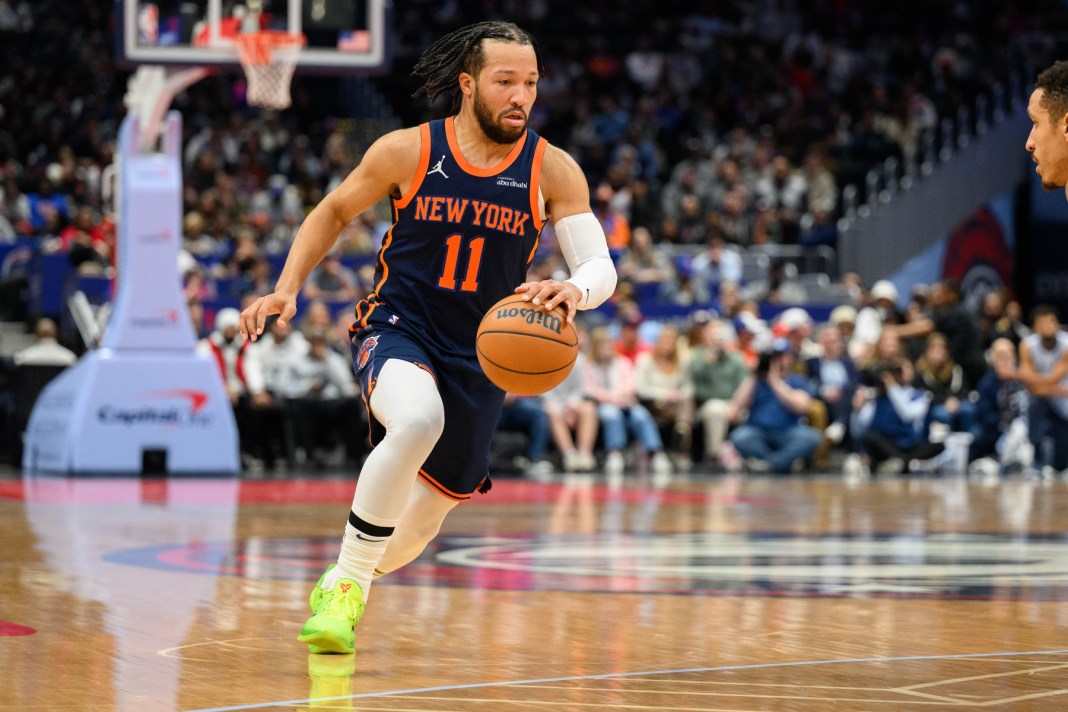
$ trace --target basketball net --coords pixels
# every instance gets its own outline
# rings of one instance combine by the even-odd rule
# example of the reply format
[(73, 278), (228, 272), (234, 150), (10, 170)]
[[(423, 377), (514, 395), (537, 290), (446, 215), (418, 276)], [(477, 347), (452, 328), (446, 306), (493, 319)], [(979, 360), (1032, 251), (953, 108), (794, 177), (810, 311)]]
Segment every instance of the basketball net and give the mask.
[(286, 32), (265, 30), (257, 32), (239, 34), (234, 37), (240, 61), (248, 80), (247, 101), (249, 105), (272, 109), (284, 109), (291, 105), (290, 86), (299, 55), (306, 42), (304, 34), (291, 34)]

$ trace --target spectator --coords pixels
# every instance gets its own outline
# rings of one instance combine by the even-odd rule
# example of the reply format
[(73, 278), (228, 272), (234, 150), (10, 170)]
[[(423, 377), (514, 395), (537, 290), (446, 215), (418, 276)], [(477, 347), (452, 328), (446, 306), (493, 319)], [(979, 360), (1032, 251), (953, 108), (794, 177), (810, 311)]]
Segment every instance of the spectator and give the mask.
[(992, 456), (998, 460), (999, 469), (1004, 470), (1014, 466), (1029, 467), (1034, 459), (1034, 448), (1029, 441), (1027, 419), (1028, 392), (1026, 387), (1019, 379), (1016, 348), (1009, 338), (999, 338), (990, 347), (990, 368), (979, 382), (976, 389), (978, 396), (976, 411), (976, 420), (971, 431), (973, 436), (968, 459), (972, 461)]
[(339, 302), (351, 302), (361, 297), (358, 287), (358, 280), (351, 270), (344, 266), (336, 253), (329, 253), (309, 277), (304, 288), (304, 296), (308, 299), (334, 303)]
[(273, 291), (275, 279), (271, 263), (265, 256), (258, 256), (251, 259), (246, 267), (234, 280), (231, 286), (231, 296), (239, 298), (249, 294), (260, 296), (267, 294)]
[(847, 433), (854, 392), (859, 384), (859, 374), (853, 361), (844, 351), (841, 333), (834, 325), (822, 327), (819, 333), (819, 342), (823, 355), (809, 358), (804, 362), (807, 375), (813, 382), (817, 398), (824, 404), (829, 422), (824, 432), (827, 440), (833, 444), (841, 443)]
[(651, 350), (638, 356), (635, 365), (635, 387), (638, 400), (652, 415), (660, 432), (662, 441), (675, 453), (675, 460), (681, 469), (688, 469), (690, 462), (689, 452), (693, 417), (693, 382), (686, 364), (680, 356), (679, 346), (680, 334), (674, 326), (664, 326), (660, 331)]
[(744, 412), (748, 411), (746, 422), (736, 428), (729, 437), (737, 451), (745, 458), (747, 469), (754, 474), (782, 473), (789, 474), (797, 462), (806, 460), (814, 454), (821, 440), (821, 432), (801, 422), (812, 400), (803, 377), (792, 374), (793, 356), (790, 346), (784, 339), (775, 339), (770, 349), (761, 353), (757, 367), (738, 388), (732, 400), (729, 414), (733, 422)]
[(33, 230), (39, 235), (45, 236), (49, 234), (48, 227), (59, 222), (65, 221), (70, 216), (70, 202), (67, 196), (57, 191), (52, 180), (45, 178), (40, 181), (37, 191), (26, 194), (29, 210), (28, 219)]
[(1002, 290), (991, 290), (984, 295), (980, 317), (980, 331), (984, 349), (989, 349), (993, 342), (1001, 338), (1008, 338), (1017, 348), (1030, 331), (1022, 322), (1012, 316), (1008, 308), (1008, 301)]
[[(562, 456), (564, 470), (568, 472), (590, 472), (596, 467), (594, 449), (598, 431), (597, 408), (586, 387), (587, 358), (584, 350), (580, 350), (572, 370), (561, 384), (543, 395), (543, 406), (548, 417), (553, 441)], [(584, 344), (586, 332), (579, 330), (580, 344)]]
[(706, 243), (709, 237), (708, 220), (699, 197), (692, 193), (687, 193), (680, 196), (679, 213), (676, 219), (678, 228), (678, 244), (689, 245), (700, 245)]
[(198, 343), (197, 350), (215, 359), (233, 409), (238, 428), (244, 467), (251, 471), (262, 471), (265, 465), (263, 443), (263, 413), (274, 405), (267, 390), (263, 372), (255, 353), (249, 350), (253, 343), (239, 337), (238, 329), (240, 314), (235, 308), (223, 308), (216, 314), (213, 331)]
[(843, 345), (848, 356), (848, 347), (853, 337), (855, 331), (857, 315), (857, 311), (854, 307), (847, 304), (843, 304), (834, 308), (829, 315), (829, 324), (835, 327), (838, 331)]
[(975, 421), (975, 404), (969, 399), (970, 387), (964, 375), (962, 367), (954, 362), (949, 354), (947, 341), (942, 334), (935, 332), (927, 337), (926, 347), (923, 355), (916, 364), (916, 385), (925, 390), (931, 397), (931, 405), (928, 418), (929, 427), (936, 423), (941, 424), (953, 432), (970, 432)]
[(813, 322), (811, 317), (805, 309), (798, 307), (792, 307), (782, 312), (776, 320), (772, 330), (775, 335), (785, 337), (798, 361), (795, 367), (795, 372), (804, 374), (804, 365), (808, 359), (818, 357), (822, 354), (822, 347), (811, 339)]
[(716, 290), (723, 282), (728, 281), (736, 284), (741, 282), (743, 277), (742, 266), (742, 258), (739, 252), (726, 246), (726, 243), (722, 236), (717, 235), (710, 238), (707, 243), (707, 249), (693, 257), (690, 267), (693, 279), (699, 282), (710, 292)]
[(960, 364), (968, 381), (975, 384), (987, 369), (980, 338), (978, 320), (962, 301), (959, 283), (953, 279), (946, 279), (932, 286), (929, 299), (932, 310), (930, 317), (895, 327), (899, 336), (904, 339), (925, 336), (937, 331), (945, 335), (950, 355), (956, 363)]
[(944, 444), (930, 442), (925, 435), (929, 401), (925, 393), (911, 385), (915, 377), (912, 365), (905, 357), (882, 362), (870, 370), (867, 375), (871, 388), (858, 389), (854, 398), (853, 434), (861, 443), (869, 455), (875, 470), (881, 474), (897, 474), (918, 467), (920, 462), (932, 459), (943, 451)]
[(536, 478), (544, 477), (552, 473), (553, 465), (546, 458), (550, 435), (549, 419), (540, 397), (517, 396), (510, 393), (506, 393), (503, 407), (496, 427), (501, 431), (522, 433), (526, 439), (525, 452), (517, 464), (519, 468), (525, 475)]
[(272, 319), (268, 322), (266, 338), (255, 342), (252, 348), (259, 367), (262, 372), (269, 402), (264, 398), (257, 413), (260, 427), (257, 436), (260, 440), (259, 451), (267, 468), (294, 461), (293, 419), (286, 404), (289, 370), (308, 357), (309, 345), (300, 332), (294, 332), (291, 324)]
[(693, 384), (696, 413), (703, 426), (705, 460), (711, 463), (717, 460), (729, 471), (736, 471), (740, 464), (740, 456), (726, 438), (730, 426), (731, 402), (738, 388), (747, 377), (749, 370), (739, 354), (732, 349), (733, 329), (721, 321), (710, 321), (701, 331), (701, 341), (694, 349), (687, 364)]
[(1030, 439), (1035, 449), (1036, 463), (1059, 472), (1068, 469), (1068, 333), (1062, 331), (1056, 309), (1047, 305), (1037, 305), (1032, 312), (1032, 333), (1021, 342), (1019, 376), (1031, 394), (1028, 406)]
[(711, 294), (706, 284), (694, 278), (692, 271), (683, 260), (676, 271), (674, 278), (668, 282), (662, 283), (659, 296), (661, 301), (673, 305), (687, 307), (707, 306), (712, 300)]
[(35, 329), (35, 342), (31, 345), (14, 354), (14, 362), (16, 366), (28, 365), (68, 366), (76, 362), (78, 357), (75, 353), (58, 342), (58, 330), (54, 320), (43, 318), (37, 321)]
[(651, 345), (643, 339), (640, 329), (644, 321), (641, 314), (636, 310), (621, 310), (619, 335), (615, 343), (616, 352), (633, 364), (641, 354), (648, 353), (651, 349)]
[(733, 325), (737, 338), (737, 350), (748, 370), (754, 370), (757, 365), (761, 348), (770, 336), (769, 332), (764, 321), (758, 318), (748, 311), (741, 311), (733, 321)]
[(329, 344), (332, 350), (344, 355), (349, 354), (349, 336), (347, 332), (343, 334), (336, 329), (336, 323), (330, 308), (325, 302), (318, 300), (312, 300), (306, 305), (303, 319), (301, 323), (301, 330), (307, 339), (312, 332), (321, 330), (327, 334)]
[(331, 458), (332, 452), (343, 446), (344, 454), (349, 461), (354, 461), (362, 449), (359, 433), (360, 415), (355, 379), (350, 361), (328, 347), (327, 330), (316, 328), (308, 333), (308, 350), (306, 356), (289, 362), (284, 376), (285, 392), (293, 419), (297, 462), (308, 462), (318, 467), (330, 464), (340, 464), (337, 458)]
[(857, 314), (854, 334), (849, 345), (848, 352), (855, 362), (861, 363), (873, 359), (873, 349), (883, 331), (884, 325), (902, 324), (903, 316), (897, 307), (898, 291), (895, 285), (887, 280), (880, 280), (873, 285), (869, 293), (869, 304), (861, 308)]
[(631, 231), (628, 219), (611, 204), (615, 192), (609, 184), (601, 184), (594, 193), (591, 205), (593, 212), (600, 222), (605, 232), (609, 248), (613, 250), (622, 250), (630, 244), (631, 238)]
[(220, 252), (220, 246), (214, 237), (205, 231), (206, 223), (203, 214), (196, 210), (191, 210), (184, 215), (183, 222), (183, 232), (182, 247), (191, 254), (204, 258), (218, 256)]
[(586, 365), (586, 389), (597, 406), (598, 419), (603, 435), (606, 453), (605, 472), (612, 476), (620, 476), (625, 466), (623, 451), (627, 444), (628, 430), (644, 450), (652, 455), (651, 464), (654, 475), (668, 476), (672, 469), (670, 461), (664, 452), (663, 443), (652, 415), (636, 399), (633, 365), (629, 360), (617, 353), (609, 332), (602, 327), (594, 330), (591, 335), (590, 358)]
[(760, 209), (770, 212), (770, 218), (774, 223), (772, 242), (790, 244), (796, 244), (798, 240), (799, 226), (808, 187), (804, 174), (795, 170), (786, 156), (777, 154), (772, 161), (771, 167), (756, 183), (756, 195)]
[(660, 284), (669, 283), (675, 279), (675, 271), (668, 256), (654, 245), (649, 230), (644, 227), (636, 227), (633, 231), (630, 245), (623, 253), (617, 264), (618, 277), (622, 280), (627, 280), (635, 284)]
[(4, 241), (11, 241), (14, 236), (27, 235), (33, 231), (30, 222), (30, 206), (28, 197), (20, 190), (18, 182), (10, 172), (3, 180), (2, 198), (0, 198), (0, 217), (5, 218), (14, 234), (6, 237)]
[(291, 218), (303, 219), (304, 215), (303, 206), (297, 186), (291, 184), (285, 175), (276, 174), (269, 177), (265, 188), (253, 194), (249, 207), (250, 213), (263, 213), (270, 224), (282, 223)]
[(78, 207), (71, 223), (59, 233), (59, 248), (68, 254), (72, 266), (81, 273), (101, 274), (110, 265), (110, 249), (105, 231), (101, 227), (93, 209), (84, 205)]

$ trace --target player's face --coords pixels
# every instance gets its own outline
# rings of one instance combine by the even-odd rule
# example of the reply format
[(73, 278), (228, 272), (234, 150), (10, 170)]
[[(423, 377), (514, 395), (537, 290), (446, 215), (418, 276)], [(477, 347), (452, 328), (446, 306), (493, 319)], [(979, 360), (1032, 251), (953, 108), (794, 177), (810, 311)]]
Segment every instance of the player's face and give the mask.
[(485, 62), (473, 87), (473, 102), (474, 112), (482, 130), (492, 141), (503, 144), (511, 144), (521, 138), (527, 127), (529, 112), (536, 98), (538, 74), (536, 57), (532, 46), (514, 43), (486, 40), (483, 47)]
[(1068, 124), (1065, 116), (1053, 116), (1042, 104), (1044, 89), (1036, 89), (1031, 95), (1028, 106), (1028, 114), (1032, 122), (1032, 127), (1027, 139), (1026, 148), (1031, 154), (1037, 165), (1036, 170), (1046, 191), (1068, 186)]

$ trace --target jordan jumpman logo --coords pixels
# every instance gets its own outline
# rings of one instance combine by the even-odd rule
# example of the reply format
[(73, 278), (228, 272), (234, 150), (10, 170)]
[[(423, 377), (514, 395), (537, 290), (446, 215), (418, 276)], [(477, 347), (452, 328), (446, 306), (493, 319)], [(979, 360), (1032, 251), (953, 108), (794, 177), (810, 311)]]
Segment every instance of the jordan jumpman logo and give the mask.
[(429, 175), (435, 173), (440, 173), (444, 178), (448, 179), (448, 175), (444, 172), (442, 166), (446, 155), (442, 155), (441, 159), (437, 163), (426, 175)]

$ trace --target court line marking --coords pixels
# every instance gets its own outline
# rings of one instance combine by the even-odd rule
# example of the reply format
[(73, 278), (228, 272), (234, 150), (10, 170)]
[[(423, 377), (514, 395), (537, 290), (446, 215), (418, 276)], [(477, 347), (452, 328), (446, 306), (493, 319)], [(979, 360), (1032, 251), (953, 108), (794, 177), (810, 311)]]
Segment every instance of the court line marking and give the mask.
[(1040, 692), (1013, 697), (979, 703), (979, 706), (987, 707), (1014, 702), (1058, 695), (1068, 694), (1068, 689), (1061, 689), (1057, 690)]
[[(686, 692), (637, 690), (646, 695), (675, 695), (738, 698), (761, 700), (784, 700), (842, 702), (856, 702), (873, 704), (900, 705), (970, 706), (975, 703), (950, 698), (942, 699), (919, 700), (912, 698), (893, 699), (873, 698), (827, 697), (796, 695), (776, 695), (739, 692), (735, 693), (719, 692)], [(503, 704), (561, 705), (565, 704), (569, 707), (602, 707), (636, 709), (670, 709), (671, 711), (696, 709), (701, 710), (706, 708), (673, 707), (637, 705), (612, 702), (588, 703), (554, 700), (515, 700), (496, 698), (482, 698), (462, 697), (462, 703), (481, 702)], [(460, 701), (456, 697), (442, 696), (410, 695), (404, 699), (436, 701)], [(523, 686), (523, 689), (546, 689), (538, 686)], [(593, 688), (593, 691), (609, 691), (609, 688)], [(587, 688), (553, 688), (558, 690), (581, 689)], [(876, 691), (886, 692), (890, 690), (881, 689)]]
[[(615, 679), (661, 675), (816, 666), (856, 663), (906, 662), (1014, 657), (1033, 655), (1055, 655), (1068, 654), (1068, 649), (1015, 651), (963, 654), (861, 658), (853, 658), (732, 665), (705, 667), (588, 675), (447, 685), (374, 692), (319, 698), (304, 698), (281, 701), (271, 701), (230, 706), (194, 709), (186, 712), (235, 712), (252, 709), (301, 705), (338, 700), (368, 699), (436, 692), (506, 687), (533, 684), (587, 680)], [(978, 705), (988, 706), (987, 702)]]
[(1018, 670), (955, 678), (919, 684), (903, 687), (893, 689), (897, 691), (911, 691), (963, 682), (968, 682), (1020, 675), (1028, 675), (1036, 673), (1062, 669), (1068, 667), (1068, 663), (1061, 663), (1035, 668), (1029, 668), (1022, 670)]

